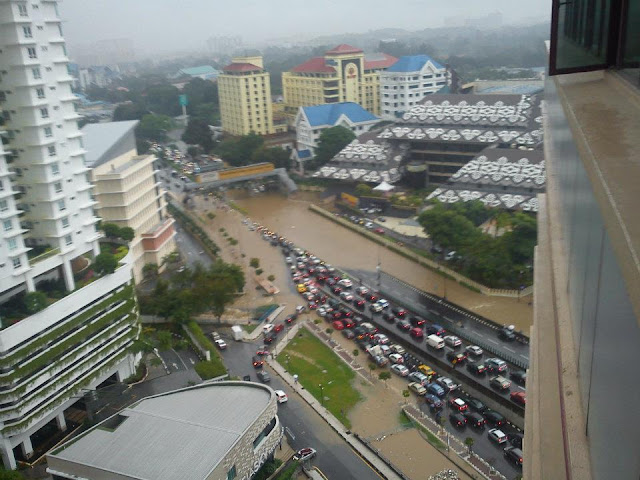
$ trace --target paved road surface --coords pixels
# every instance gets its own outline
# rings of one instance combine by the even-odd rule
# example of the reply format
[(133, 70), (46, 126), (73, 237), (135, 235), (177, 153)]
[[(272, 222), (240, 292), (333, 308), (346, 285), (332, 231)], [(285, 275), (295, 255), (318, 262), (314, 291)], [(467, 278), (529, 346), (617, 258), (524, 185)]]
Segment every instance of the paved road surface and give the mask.
[[(358, 454), (354, 452), (324, 420), (296, 394), (292, 392), (284, 382), (271, 370), (267, 369), (271, 376), (270, 386), (275, 389), (283, 389), (289, 396), (289, 401), (279, 406), (279, 416), (282, 423), (294, 435), (296, 439), (288, 438), (289, 442), (294, 450), (309, 446), (316, 448), (318, 454), (313, 463), (320, 468), (328, 478), (337, 480), (350, 478), (361, 480), (376, 480), (380, 478)], [(258, 381), (250, 360), (261, 343), (235, 342), (229, 338), (225, 338), (229, 346), (223, 353), (224, 361), (232, 376), (236, 375), (240, 377), (247, 375), (251, 376), (252, 381)]]

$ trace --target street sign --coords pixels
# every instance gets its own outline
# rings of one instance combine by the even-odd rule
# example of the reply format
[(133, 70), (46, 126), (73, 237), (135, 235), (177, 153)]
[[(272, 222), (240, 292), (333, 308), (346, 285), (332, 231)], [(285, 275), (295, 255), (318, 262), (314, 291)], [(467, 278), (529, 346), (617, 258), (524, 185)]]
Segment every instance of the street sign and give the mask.
[(188, 104), (188, 99), (186, 94), (183, 94), (179, 95), (179, 102), (180, 106), (187, 106)]

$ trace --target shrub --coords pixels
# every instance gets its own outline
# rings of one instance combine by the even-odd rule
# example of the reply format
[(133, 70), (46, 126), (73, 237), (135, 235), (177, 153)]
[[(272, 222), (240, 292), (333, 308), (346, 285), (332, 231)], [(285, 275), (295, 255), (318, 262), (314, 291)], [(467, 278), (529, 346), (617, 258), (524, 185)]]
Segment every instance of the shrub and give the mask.
[(252, 267), (257, 269), (259, 266), (260, 262), (258, 258), (251, 258), (250, 261), (249, 265)]
[(120, 227), (119, 235), (123, 240), (130, 241), (135, 237), (135, 231), (130, 227), (122, 227), (121, 229)]
[(207, 217), (212, 220), (214, 219), (216, 215), (215, 214), (211, 212), (207, 212)]
[(259, 268), (258, 269), (257, 268), (255, 272), (256, 274), (256, 275), (260, 276), (263, 272), (263, 270)]
[(270, 282), (273, 282), (275, 279), (275, 275), (272, 274), (267, 277)]
[(115, 238), (119, 237), (120, 229), (121, 228), (117, 225), (112, 223), (102, 223), (101, 227), (106, 236)]
[(194, 368), (196, 372), (203, 380), (207, 380), (218, 377), (227, 373), (226, 369), (221, 362), (205, 361), (201, 361), (196, 364)]
[(30, 314), (34, 314), (46, 308), (47, 304), (47, 298), (45, 294), (41, 292), (36, 291), (25, 294), (23, 301), (26, 311)]
[(128, 249), (126, 246), (121, 246), (117, 248), (115, 255), (116, 260), (119, 261), (126, 256), (129, 250)]
[(118, 261), (114, 255), (107, 252), (105, 252), (100, 254), (95, 258), (94, 267), (97, 272), (103, 274), (110, 274), (114, 272), (117, 266)]

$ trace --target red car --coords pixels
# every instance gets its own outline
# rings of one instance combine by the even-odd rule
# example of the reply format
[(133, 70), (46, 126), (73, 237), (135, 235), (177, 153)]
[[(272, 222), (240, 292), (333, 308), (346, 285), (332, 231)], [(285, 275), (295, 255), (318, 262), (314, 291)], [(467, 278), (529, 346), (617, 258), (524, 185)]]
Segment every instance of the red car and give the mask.
[(357, 299), (359, 298), (355, 299), (354, 300), (354, 305), (357, 309), (362, 310), (365, 308), (365, 301), (362, 299)]
[(338, 330), (342, 330), (346, 327), (345, 326), (343, 322), (339, 320), (336, 320), (332, 322), (334, 329)]
[(460, 412), (464, 412), (468, 409), (468, 405), (460, 398), (456, 397), (451, 399), (450, 399), (449, 403), (451, 408)]
[(332, 315), (335, 320), (342, 318), (342, 312), (338, 311), (334, 311)]
[(309, 308), (310, 310), (314, 310), (317, 309), (318, 306), (316, 302), (310, 302), (309, 304)]
[(284, 325), (282, 324), (276, 324), (274, 327), (273, 331), (274, 333), (278, 333), (282, 331), (284, 329)]
[(526, 404), (526, 396), (525, 392), (521, 392), (517, 391), (519, 392), (512, 392), (510, 395), (511, 400), (515, 403), (525, 406)]
[(346, 319), (341, 322), (343, 322), (345, 327), (350, 329), (351, 328), (355, 328), (356, 325), (354, 321), (350, 319)]
[(378, 234), (384, 234), (385, 232), (386, 231), (382, 228), (378, 228), (374, 229), (374, 232)]
[(332, 289), (332, 290), (334, 294), (338, 294), (342, 292), (342, 288), (338, 286), (334, 286)]
[(259, 349), (256, 351), (256, 355), (262, 356), (266, 356), (270, 354), (269, 350), (262, 348), (264, 349)]
[(285, 322), (288, 324), (290, 324), (297, 319), (297, 314), (290, 314), (292, 315), (288, 315), (285, 319)]
[(417, 340), (419, 340), (423, 338), (424, 337), (424, 333), (422, 329), (418, 327), (417, 327), (410, 329), (410, 336)]
[(368, 301), (372, 303), (376, 302), (378, 300), (378, 296), (372, 293), (369, 294), (365, 296), (365, 298)]

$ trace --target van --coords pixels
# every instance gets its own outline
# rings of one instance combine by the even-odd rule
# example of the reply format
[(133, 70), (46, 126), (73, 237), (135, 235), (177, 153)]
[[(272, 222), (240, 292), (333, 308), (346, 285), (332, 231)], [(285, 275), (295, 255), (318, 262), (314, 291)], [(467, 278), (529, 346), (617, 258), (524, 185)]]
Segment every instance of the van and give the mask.
[(427, 336), (427, 345), (432, 348), (437, 349), (443, 349), (445, 345), (444, 340), (438, 336), (434, 334)]
[(370, 323), (366, 322), (365, 322), (360, 325), (363, 328), (367, 334), (373, 334), (377, 332), (377, 328)]

